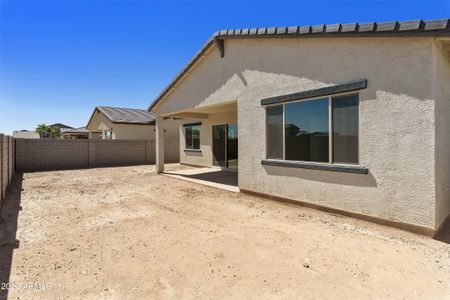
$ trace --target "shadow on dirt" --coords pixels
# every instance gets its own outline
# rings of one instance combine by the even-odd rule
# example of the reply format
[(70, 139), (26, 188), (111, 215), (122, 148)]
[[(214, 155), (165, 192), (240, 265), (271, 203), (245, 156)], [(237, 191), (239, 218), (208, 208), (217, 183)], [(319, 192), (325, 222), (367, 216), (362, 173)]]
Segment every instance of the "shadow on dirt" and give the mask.
[(448, 217), (446, 221), (442, 226), (442, 227), (439, 232), (435, 237), (434, 239), (445, 243), (450, 244), (450, 217)]
[(19, 242), (16, 237), (19, 213), (22, 208), (20, 204), (21, 200), (23, 173), (16, 173), (12, 180), (11, 184), (8, 188), (5, 200), (1, 203), (0, 212), (0, 282), (0, 299), (8, 299), (8, 289), (5, 288), (9, 282), (10, 278), (13, 254), (14, 250), (19, 247)]

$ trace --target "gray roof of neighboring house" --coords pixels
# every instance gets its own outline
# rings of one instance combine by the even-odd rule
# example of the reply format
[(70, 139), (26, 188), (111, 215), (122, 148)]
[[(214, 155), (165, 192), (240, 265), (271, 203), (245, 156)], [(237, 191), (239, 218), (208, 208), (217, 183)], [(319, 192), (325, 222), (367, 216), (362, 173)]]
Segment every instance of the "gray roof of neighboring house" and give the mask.
[(69, 129), (73, 129), (73, 127), (60, 123), (56, 123), (48, 126), (51, 127), (56, 127), (60, 128), (60, 130), (67, 128)]
[(205, 53), (209, 48), (215, 44), (219, 47), (219, 49), (223, 54), (223, 41), (226, 39), (232, 39), (242, 38), (246, 39), (253, 38), (279, 38), (284, 37), (288, 38), (311, 37), (375, 37), (398, 36), (441, 36), (450, 37), (450, 19), (447, 19), (380, 22), (318, 25), (312, 26), (295, 26), (273, 27), (253, 28), (222, 30), (215, 32), (212, 36), (195, 55), (185, 67), (149, 106), (148, 111), (154, 108), (157, 104), (175, 85), (185, 74)]
[[(156, 116), (152, 113), (146, 110), (141, 109), (123, 108), (103, 106), (97, 106), (94, 112), (97, 110), (105, 115), (107, 119), (114, 123), (135, 124), (154, 124)], [(94, 114), (93, 113), (88, 123), (89, 124)]]

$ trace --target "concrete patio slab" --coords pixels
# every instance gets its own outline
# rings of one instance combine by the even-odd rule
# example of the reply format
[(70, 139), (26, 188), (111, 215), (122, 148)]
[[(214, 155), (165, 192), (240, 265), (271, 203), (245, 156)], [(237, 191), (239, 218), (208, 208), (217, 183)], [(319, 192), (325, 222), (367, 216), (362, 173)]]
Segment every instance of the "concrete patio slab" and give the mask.
[(164, 172), (163, 175), (183, 180), (205, 185), (233, 192), (239, 192), (238, 183), (238, 173), (234, 171), (226, 170), (222, 169), (218, 167), (197, 167), (195, 168), (185, 169), (181, 170)]

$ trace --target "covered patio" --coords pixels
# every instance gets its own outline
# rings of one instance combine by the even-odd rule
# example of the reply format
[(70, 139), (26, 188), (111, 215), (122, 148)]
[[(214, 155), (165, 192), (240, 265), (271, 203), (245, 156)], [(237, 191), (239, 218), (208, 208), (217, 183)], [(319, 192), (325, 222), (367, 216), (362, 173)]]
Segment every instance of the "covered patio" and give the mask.
[(182, 174), (173, 174), (173, 175), (213, 182), (215, 184), (224, 184), (228, 186), (233, 186), (233, 191), (237, 191), (238, 149), (237, 100), (231, 100), (229, 101), (207, 105), (200, 105), (185, 109), (180, 109), (174, 108), (169, 112), (160, 113), (156, 120), (156, 168), (158, 173), (164, 173), (164, 137), (163, 124), (175, 120), (181, 120), (180, 135), (180, 163), (200, 167), (188, 171), (184, 169)]

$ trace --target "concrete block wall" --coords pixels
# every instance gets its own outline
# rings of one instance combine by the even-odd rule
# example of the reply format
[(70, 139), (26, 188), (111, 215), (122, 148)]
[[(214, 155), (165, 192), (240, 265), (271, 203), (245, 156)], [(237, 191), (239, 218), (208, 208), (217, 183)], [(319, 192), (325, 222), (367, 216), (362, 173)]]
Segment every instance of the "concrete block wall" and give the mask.
[[(118, 166), (148, 164), (155, 164), (155, 142), (148, 140), (67, 140), (45, 139), (34, 140), (24, 139), (16, 139), (16, 169), (22, 171), (40, 171), (66, 169), (74, 169), (91, 167)], [(179, 142), (166, 142), (165, 151), (166, 163), (179, 161)]]
[(146, 140), (93, 140), (89, 142), (89, 166), (100, 166), (123, 165), (133, 165), (146, 164), (145, 155), (145, 148)]
[(72, 140), (54, 139), (16, 139), (16, 166), (17, 170), (23, 171), (54, 170), (68, 168), (83, 168), (89, 166), (88, 161), (89, 154), (88, 149), (88, 140), (77, 140), (76, 144)]
[[(156, 145), (154, 141), (148, 140), (145, 145), (145, 155), (147, 163), (151, 164), (155, 164), (156, 160), (155, 155)], [(167, 143), (166, 144), (167, 146)]]
[(0, 133), (0, 200), (4, 200), (6, 196), (6, 190), (11, 181), (14, 174), (15, 166), (14, 168), (15, 163), (14, 152), (14, 140), (11, 136), (7, 136)]

